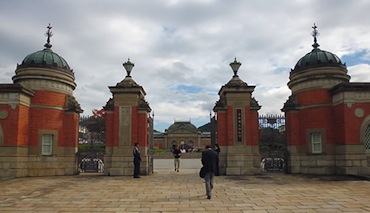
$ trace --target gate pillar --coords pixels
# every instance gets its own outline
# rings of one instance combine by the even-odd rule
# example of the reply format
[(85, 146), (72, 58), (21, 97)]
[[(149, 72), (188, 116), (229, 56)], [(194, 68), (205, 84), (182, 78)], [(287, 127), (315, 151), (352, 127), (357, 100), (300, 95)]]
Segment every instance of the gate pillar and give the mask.
[(138, 142), (142, 160), (141, 162), (140, 173), (144, 175), (149, 173), (148, 148), (148, 123), (149, 113), (151, 110), (145, 99), (146, 94), (143, 88), (133, 80), (130, 74), (134, 64), (129, 60), (123, 64), (127, 72), (127, 76), (115, 86), (110, 86), (109, 88), (113, 96), (107, 103), (104, 108), (106, 111), (106, 151), (104, 160), (105, 166), (105, 173), (112, 175), (133, 175), (134, 166), (133, 163), (133, 149), (134, 143)]
[(214, 108), (217, 118), (217, 142), (221, 148), (220, 159), (220, 174), (229, 175), (237, 175), (254, 174), (259, 172), (260, 164), (260, 159), (258, 139), (258, 111), (261, 107), (258, 103), (252, 96), (255, 86), (250, 86), (239, 78), (237, 73), (241, 63), (236, 61), (236, 59), (229, 65), (233, 68), (234, 75), (231, 80), (220, 89), (219, 93), (219, 98)]

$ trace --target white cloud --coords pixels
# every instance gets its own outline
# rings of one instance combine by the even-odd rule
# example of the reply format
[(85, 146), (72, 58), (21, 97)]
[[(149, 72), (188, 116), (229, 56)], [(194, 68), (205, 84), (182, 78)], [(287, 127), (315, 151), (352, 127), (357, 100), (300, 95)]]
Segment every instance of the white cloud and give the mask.
[[(88, 0), (73, 1), (73, 0), (47, 2), (39, 0), (0, 1), (0, 83), (10, 83), (16, 66), (26, 55), (42, 49), (46, 39), (43, 35), (49, 22), (52, 23), (54, 35), (51, 40), (53, 50), (67, 60), (69, 65), (75, 70), (77, 87), (74, 94), (87, 115), (92, 109), (101, 108), (111, 96), (108, 86), (113, 86), (127, 75), (122, 65), (129, 57), (135, 66), (131, 74), (134, 80), (144, 88), (147, 94), (146, 98), (155, 113), (155, 128), (163, 130), (175, 120), (190, 119), (198, 126), (208, 122), (210, 110), (218, 99), (218, 90), (230, 80), (233, 74), (228, 64), (236, 57), (242, 64), (239, 73), (240, 78), (250, 85), (257, 85), (253, 95), (262, 107), (259, 113), (279, 113), (290, 92), (287, 86), (290, 70), (300, 58), (312, 49), (313, 38), (310, 36), (312, 23), (316, 23), (320, 34), (318, 40), (321, 49), (335, 53), (339, 56), (355, 54), (362, 51), (370, 52), (370, 16), (367, 10), (370, 5), (367, 0), (352, 1), (336, 0), (321, 1), (317, 0), (287, 1), (243, 1), (239, 0), (227, 1), (214, 0), (128, 1), (112, 0), (108, 1)], [(369, 64), (362, 63), (348, 68), (353, 81), (369, 81)], [(179, 85), (193, 86), (197, 90), (190, 93), (177, 90)]]
[(348, 67), (348, 73), (351, 77), (351, 82), (370, 82), (370, 65), (368, 64), (360, 64), (350, 67)]

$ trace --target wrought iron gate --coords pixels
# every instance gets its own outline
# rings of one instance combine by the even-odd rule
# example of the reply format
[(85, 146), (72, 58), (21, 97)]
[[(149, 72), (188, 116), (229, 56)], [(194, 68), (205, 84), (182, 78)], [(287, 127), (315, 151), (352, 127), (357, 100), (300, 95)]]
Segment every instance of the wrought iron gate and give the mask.
[(100, 172), (100, 173), (104, 172), (104, 160), (103, 162), (104, 156), (104, 152), (102, 151), (87, 151), (85, 152), (79, 152), (78, 155), (78, 163), (80, 172)]
[(103, 110), (96, 110), (92, 112), (96, 116), (82, 117), (80, 118), (79, 141), (79, 149), (77, 154), (78, 166), (80, 172), (104, 172), (104, 163), (105, 141), (105, 121), (104, 117), (105, 113)]
[(265, 172), (274, 171), (283, 172), (287, 172), (287, 162), (289, 156), (287, 150), (285, 132), (285, 119), (284, 115), (259, 115), (259, 141), (261, 157), (261, 171)]

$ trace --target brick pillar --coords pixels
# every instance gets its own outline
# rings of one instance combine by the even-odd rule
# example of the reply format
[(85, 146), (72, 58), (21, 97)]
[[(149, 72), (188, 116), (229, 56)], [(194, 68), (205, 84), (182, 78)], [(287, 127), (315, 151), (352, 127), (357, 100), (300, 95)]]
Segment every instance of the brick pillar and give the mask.
[(105, 171), (111, 175), (133, 175), (134, 166), (133, 165), (133, 149), (134, 143), (138, 142), (142, 158), (140, 172), (143, 175), (149, 174), (148, 149), (148, 114), (151, 110), (148, 103), (144, 100), (146, 94), (143, 88), (134, 81), (128, 72), (127, 76), (115, 86), (109, 87), (113, 97), (104, 108), (107, 112), (106, 121), (106, 151), (104, 160), (105, 164)]
[[(221, 148), (220, 159), (220, 173), (225, 175), (238, 175), (253, 174), (259, 172), (260, 158), (258, 142), (258, 111), (260, 107), (257, 102), (252, 96), (255, 86), (249, 86), (237, 76), (237, 69), (235, 69), (233, 77), (226, 85), (222, 86), (219, 92), (219, 98), (214, 109), (217, 116), (217, 142)], [(233, 66), (236, 63), (241, 63), (235, 61), (229, 65)]]

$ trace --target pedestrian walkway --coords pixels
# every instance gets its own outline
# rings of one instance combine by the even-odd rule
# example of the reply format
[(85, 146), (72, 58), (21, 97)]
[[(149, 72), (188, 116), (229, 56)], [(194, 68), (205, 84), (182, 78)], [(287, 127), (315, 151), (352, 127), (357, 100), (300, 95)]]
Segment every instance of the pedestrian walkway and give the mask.
[[(193, 159), (184, 159), (180, 158), (180, 169), (199, 169), (202, 167), (201, 160), (197, 158)], [(154, 159), (154, 169), (169, 169), (174, 168), (174, 159)]]
[(163, 213), (178, 212), (188, 213), (201, 212), (215, 212), (219, 213), (248, 212), (260, 213), (297, 212), (370, 212), (370, 181), (352, 179), (348, 180), (337, 178), (310, 178), (276, 173), (270, 174), (247, 176), (221, 176), (215, 177), (215, 185), (213, 195), (211, 200), (206, 199), (204, 181), (198, 177), (198, 169), (183, 169), (178, 172), (168, 169), (156, 169), (153, 174), (137, 179), (127, 176), (106, 176), (87, 173), (79, 176), (33, 177), (8, 180), (0, 182), (0, 213), (18, 212), (23, 213), (68, 213), (101, 212), (109, 213), (126, 212), (159, 212)]

